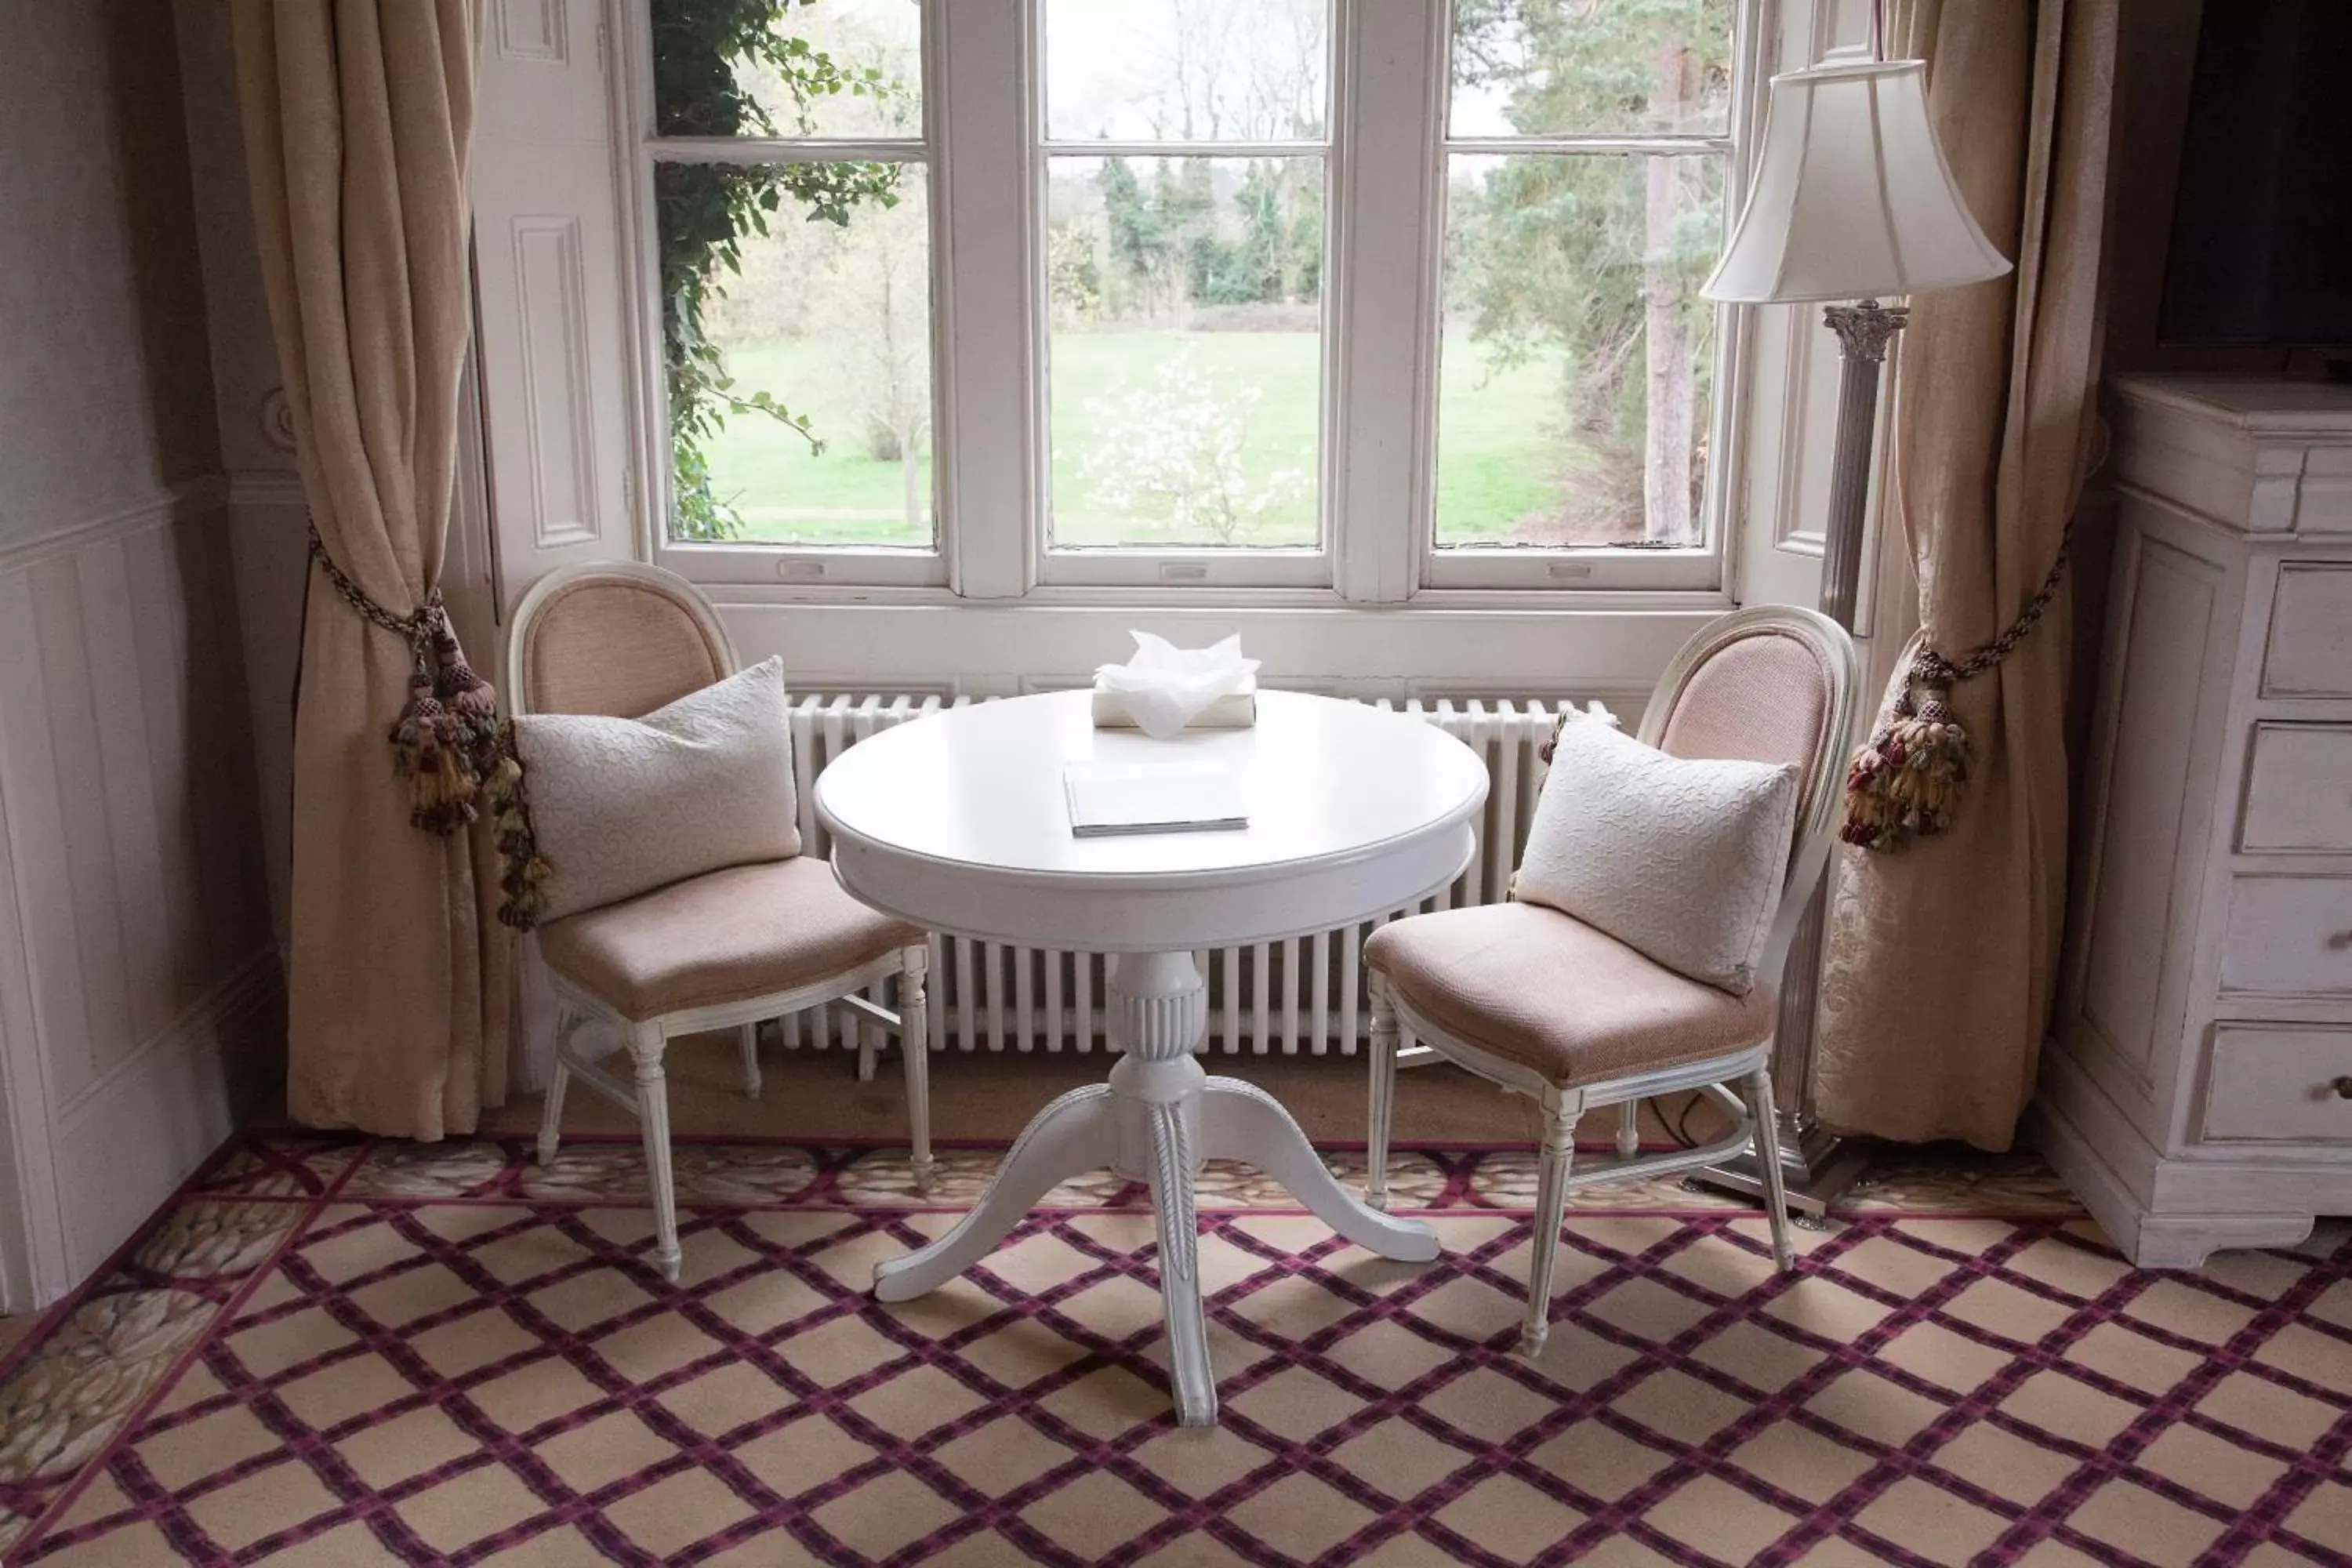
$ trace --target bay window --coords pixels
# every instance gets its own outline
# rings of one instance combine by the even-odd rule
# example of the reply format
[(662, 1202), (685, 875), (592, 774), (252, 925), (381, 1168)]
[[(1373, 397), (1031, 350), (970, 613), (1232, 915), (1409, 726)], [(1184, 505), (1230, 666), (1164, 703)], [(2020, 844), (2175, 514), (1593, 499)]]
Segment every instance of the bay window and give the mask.
[(1763, 64), (1756, 0), (628, 0), (625, 68), (642, 455), (660, 560), (702, 580), (862, 595), (901, 590), (1052, 605), (1098, 596), (1381, 605), (1454, 591), (1537, 591), (1720, 589), (1743, 323), (1697, 300), (1738, 192), (1742, 117)]
[(1566, 6), (1556, 0), (1459, 0), (1453, 14), (1445, 146), (1445, 250), (1436, 318), (1440, 342), (1433, 574), (1470, 567), (1475, 554), (1506, 552), (1704, 551), (1712, 521), (1708, 455), (1721, 444), (1713, 388), (1718, 353), (1717, 311), (1696, 296), (1724, 236), (1734, 58), (1732, 0)]
[(856, 575), (906, 582), (936, 578), (931, 233), (924, 110), (922, 9), (912, 0), (827, 0), (793, 6), (701, 0), (655, 0), (648, 12), (652, 258), (646, 270), (656, 320), (667, 477), (665, 537), (680, 547), (791, 547), (858, 558)]
[(1042, 159), (1046, 353), (1045, 468), (1051, 475), (1045, 566), (1047, 579), (1135, 577), (1118, 555), (1174, 553), (1206, 551), (1286, 552), (1289, 561), (1260, 560), (1255, 569), (1308, 582), (1328, 577), (1323, 564), (1324, 282), (1331, 0), (1044, 0), (1038, 10), (1045, 89)]

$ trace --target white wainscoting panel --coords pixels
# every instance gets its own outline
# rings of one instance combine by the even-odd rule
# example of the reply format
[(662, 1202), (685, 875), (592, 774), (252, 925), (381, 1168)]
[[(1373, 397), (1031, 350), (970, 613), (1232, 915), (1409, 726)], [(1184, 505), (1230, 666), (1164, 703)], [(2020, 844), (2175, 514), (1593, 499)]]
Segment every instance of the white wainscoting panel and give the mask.
[(264, 1052), (278, 987), (259, 842), (250, 733), (223, 486), (207, 480), (98, 526), (79, 525), (0, 556), (0, 974), (26, 994), (0, 1015), (10, 1129), (10, 1186), (19, 1231), (1, 1278), (12, 1311), (51, 1298), (95, 1267), (230, 1128), (231, 1078)]

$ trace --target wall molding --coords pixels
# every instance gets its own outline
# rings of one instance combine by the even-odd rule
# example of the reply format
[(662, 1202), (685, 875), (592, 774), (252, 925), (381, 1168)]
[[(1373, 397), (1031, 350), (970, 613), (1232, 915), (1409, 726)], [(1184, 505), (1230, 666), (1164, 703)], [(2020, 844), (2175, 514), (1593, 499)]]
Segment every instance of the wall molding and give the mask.
[(227, 500), (232, 506), (308, 508), (308, 496), (300, 476), (296, 470), (236, 470), (226, 476)]
[(20, 540), (0, 545), (0, 575), (13, 573), (109, 540), (131, 536), (159, 525), (188, 523), (226, 507), (232, 496), (228, 476), (215, 471), (184, 480), (101, 514), (59, 523)]

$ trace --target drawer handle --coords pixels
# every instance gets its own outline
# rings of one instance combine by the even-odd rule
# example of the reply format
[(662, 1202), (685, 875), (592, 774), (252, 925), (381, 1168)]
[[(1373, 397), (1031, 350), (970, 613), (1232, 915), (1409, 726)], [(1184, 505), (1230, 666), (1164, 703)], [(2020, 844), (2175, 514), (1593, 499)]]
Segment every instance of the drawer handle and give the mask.
[(2336, 1097), (2343, 1100), (2352, 1100), (2352, 1075), (2338, 1076), (2332, 1080), (2331, 1087)]
[(2326, 945), (2330, 951), (2342, 952), (2352, 950), (2352, 930), (2345, 930), (2331, 934), (2326, 940)]

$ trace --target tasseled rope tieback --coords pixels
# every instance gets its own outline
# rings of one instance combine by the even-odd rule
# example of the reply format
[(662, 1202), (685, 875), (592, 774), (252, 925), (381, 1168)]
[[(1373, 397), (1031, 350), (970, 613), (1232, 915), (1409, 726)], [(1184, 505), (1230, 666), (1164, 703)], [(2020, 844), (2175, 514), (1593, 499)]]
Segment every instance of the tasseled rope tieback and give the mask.
[(413, 657), (409, 700), (389, 733), (396, 773), (410, 784), (412, 825), (444, 837), (479, 818), (478, 800), (488, 802), (504, 868), (500, 920), (519, 930), (530, 930), (542, 903), (547, 863), (536, 854), (511, 722), (499, 718), (495, 690), (467, 662), (436, 586), (410, 616), (395, 616), (368, 595), (331, 558), (313, 521), (309, 530), (309, 551), (340, 596), (366, 619), (405, 642)]
[(1867, 745), (1855, 753), (1849, 769), (1841, 839), (1867, 850), (1892, 852), (1906, 847), (1914, 837), (1931, 837), (1949, 830), (1969, 777), (1970, 760), (1967, 732), (1954, 714), (1949, 701), (1954, 686), (1997, 667), (2032, 630), (2056, 596), (2069, 556), (2073, 529), (2071, 517), (2053, 562), (2037, 593), (2006, 631), (1955, 664), (1925, 645), (1916, 653), (1895, 707)]

